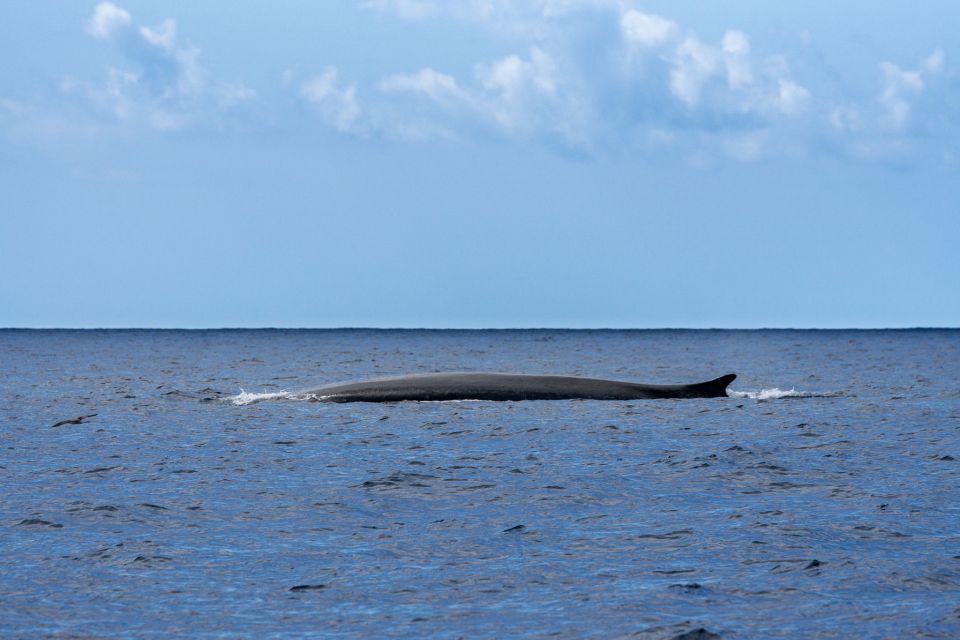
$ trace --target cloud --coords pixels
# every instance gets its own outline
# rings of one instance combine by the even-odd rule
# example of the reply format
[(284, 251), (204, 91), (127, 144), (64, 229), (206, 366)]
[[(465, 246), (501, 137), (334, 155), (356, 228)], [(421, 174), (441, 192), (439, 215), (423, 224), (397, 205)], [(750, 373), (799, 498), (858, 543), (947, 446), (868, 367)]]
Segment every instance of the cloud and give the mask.
[(526, 56), (514, 54), (486, 63), (478, 63), (473, 67), (473, 78), (463, 83), (449, 75), (428, 67), (410, 74), (396, 74), (383, 77), (378, 84), (380, 91), (387, 95), (405, 94), (413, 98), (428, 99), (435, 109), (429, 111), (419, 108), (412, 114), (394, 113), (390, 116), (381, 115), (378, 121), (396, 129), (383, 132), (409, 138), (412, 130), (421, 138), (430, 133), (445, 139), (461, 138), (472, 133), (494, 134), (522, 138), (540, 137), (552, 139), (559, 145), (570, 149), (583, 147), (588, 141), (580, 128), (585, 120), (575, 94), (560, 75), (556, 60), (540, 48), (532, 47)]
[(338, 69), (332, 67), (326, 67), (321, 74), (315, 76), (302, 83), (300, 90), (300, 95), (315, 107), (326, 122), (342, 133), (358, 134), (363, 132), (364, 128), (360, 122), (361, 110), (356, 97), (356, 90), (353, 85), (345, 86), (340, 84)]
[(578, 89), (569, 83), (572, 79), (561, 75), (557, 60), (539, 47), (531, 47), (527, 58), (511, 55), (487, 64), (477, 64), (474, 71), (478, 86), (474, 102), (480, 115), (502, 132), (520, 134), (526, 137), (542, 135), (554, 138), (568, 147), (583, 147), (587, 142), (583, 126), (583, 107)]
[(830, 135), (828, 142), (833, 150), (852, 158), (902, 167), (930, 162), (939, 162), (956, 167), (957, 157), (955, 151), (960, 133), (960, 119), (955, 108), (960, 98), (954, 72), (948, 68), (945, 53), (939, 47), (912, 68), (888, 61), (878, 64), (878, 87), (871, 100), (839, 101), (829, 107), (826, 118)]
[[(451, 20), (490, 39), (497, 54), (447, 66), (442, 58), (411, 67), (380, 69), (371, 87), (345, 76), (325, 60), (311, 61), (320, 72), (308, 77), (290, 70), (305, 61), (284, 60), (277, 70), (279, 87), (309, 106), (315, 120), (343, 135), (366, 138), (467, 140), (494, 137), (523, 144), (530, 142), (577, 154), (680, 154), (698, 158), (727, 157), (746, 162), (805, 149), (855, 149), (859, 158), (903, 153), (917, 139), (956, 140), (957, 113), (943, 105), (957, 105), (956, 81), (940, 48), (912, 66), (886, 60), (874, 68), (878, 83), (873, 93), (847, 100), (847, 85), (830, 92), (828, 74), (809, 53), (811, 34), (797, 36), (802, 45), (788, 56), (772, 51), (733, 24), (718, 37), (704, 38), (682, 21), (642, 10), (636, 0), (358, 0), (361, 8), (443, 28)], [(129, 11), (111, 2), (100, 2), (82, 26), (91, 37), (117, 54), (98, 81), (70, 76), (61, 81), (62, 104), (48, 108), (26, 101), (0, 100), (0, 122), (7, 131), (48, 137), (64, 133), (72, 120), (78, 131), (93, 132), (115, 129), (169, 131), (227, 123), (256, 104), (257, 91), (242, 82), (218, 78), (205, 66), (200, 48), (183, 36), (180, 26), (172, 17), (155, 24), (138, 24)]]
[(912, 70), (906, 70), (889, 61), (881, 63), (880, 68), (883, 78), (883, 89), (878, 99), (883, 111), (881, 118), (882, 125), (893, 130), (904, 130), (910, 122), (913, 101), (925, 92), (930, 81), (940, 75), (945, 65), (945, 56), (942, 50), (937, 49), (925, 60), (919, 68)]
[(690, 36), (683, 40), (674, 52), (674, 60), (670, 74), (670, 89), (672, 93), (689, 107), (698, 107), (703, 85), (713, 77), (718, 75), (721, 61), (716, 49), (702, 43), (694, 37)]
[(515, 100), (523, 92), (529, 90), (545, 96), (554, 96), (556, 92), (556, 66), (552, 58), (538, 47), (533, 47), (530, 52), (530, 60), (524, 60), (516, 55), (506, 57), (490, 65), (478, 65), (476, 72), (482, 84), (487, 90), (498, 94), (506, 100)]
[(70, 124), (85, 136), (93, 132), (103, 133), (116, 128), (170, 131), (204, 123), (220, 125), (222, 116), (255, 98), (255, 91), (242, 83), (212, 79), (202, 64), (200, 49), (181, 38), (174, 19), (167, 19), (156, 25), (136, 25), (130, 12), (110, 2), (96, 4), (85, 24), (85, 31), (96, 40), (113, 45), (121, 57), (117, 62), (108, 66), (102, 79), (96, 82), (67, 75), (58, 88), (67, 99), (56, 106), (33, 105), (18, 110), (19, 124), (7, 128), (24, 134), (32, 131), (37, 140), (47, 140), (54, 133), (70, 139)]
[(175, 20), (168, 19), (157, 25), (135, 27), (130, 13), (110, 3), (100, 3), (88, 21), (88, 32), (97, 39), (114, 42), (133, 68), (108, 67), (106, 80), (101, 83), (84, 83), (74, 79), (67, 79), (61, 84), (65, 91), (84, 94), (119, 120), (129, 120), (147, 112), (154, 113), (147, 120), (160, 128), (172, 127), (180, 119), (173, 114), (163, 115), (164, 107), (198, 96), (204, 91), (205, 73), (199, 63), (200, 50), (179, 41)]
[(95, 7), (94, 12), (87, 22), (87, 33), (98, 39), (108, 39), (115, 33), (130, 26), (132, 19), (129, 12), (109, 2), (102, 2)]
[(781, 78), (777, 80), (778, 91), (775, 102), (776, 106), (785, 114), (792, 115), (805, 111), (810, 101), (811, 95), (809, 91), (804, 87), (788, 79)]
[(620, 19), (620, 25), (624, 38), (633, 43), (648, 47), (661, 45), (673, 37), (677, 31), (677, 25), (673, 22), (656, 15), (647, 14), (632, 9), (625, 12)]
[(379, 90), (386, 93), (416, 93), (425, 95), (435, 101), (456, 100), (464, 100), (468, 98), (466, 93), (452, 76), (438, 72), (431, 68), (425, 68), (414, 74), (399, 74), (383, 77), (379, 83)]
[(901, 163), (929, 154), (930, 149), (942, 146), (941, 156), (953, 163), (959, 122), (949, 105), (957, 102), (956, 84), (951, 84), (945, 52), (938, 48), (912, 69), (889, 61), (880, 62), (879, 67), (880, 87), (873, 101), (834, 104), (829, 110), (827, 119), (837, 147), (857, 158), (887, 162)]
[[(748, 36), (740, 30), (727, 30), (717, 45), (703, 42), (692, 32), (680, 37), (680, 29), (671, 21), (669, 29), (665, 27), (657, 31), (657, 36), (643, 37), (644, 46), (656, 49), (657, 61), (667, 69), (668, 87), (673, 97), (685, 106), (692, 117), (687, 119), (690, 123), (697, 122), (696, 114), (701, 114), (704, 121), (715, 123), (718, 116), (750, 114), (767, 119), (779, 116), (792, 116), (801, 114), (808, 107), (811, 95), (809, 90), (790, 77), (788, 65), (781, 57), (771, 56), (756, 61)], [(637, 43), (637, 36), (625, 28), (621, 19), (622, 37), (630, 45)], [(646, 86), (646, 90), (654, 90), (658, 88)], [(637, 14), (634, 10), (624, 15)]]
[(747, 36), (742, 32), (735, 30), (730, 30), (724, 34), (721, 46), (721, 52), (724, 62), (727, 82), (731, 89), (739, 89), (750, 85), (754, 79), (750, 54), (751, 47)]
[[(524, 139), (549, 138), (565, 147), (589, 151), (653, 140), (658, 148), (713, 136), (718, 138), (717, 151), (745, 159), (758, 157), (761, 146), (775, 144), (782, 124), (806, 115), (814, 101), (810, 89), (793, 77), (783, 57), (755, 53), (746, 32), (730, 28), (716, 44), (703, 41), (695, 33), (668, 17), (640, 11), (628, 0), (531, 0), (525, 3), (502, 0), (465, 0), (456, 4), (420, 1), (413, 4), (383, 1), (362, 3), (365, 8), (391, 12), (406, 19), (454, 19), (476, 23), (504, 40), (525, 43), (526, 55), (518, 53), (475, 64), (472, 79), (427, 66), (414, 72), (385, 75), (377, 86), (386, 99), (370, 109), (391, 114), (377, 119), (382, 123), (426, 122), (467, 135), (487, 129)], [(418, 97), (433, 106), (429, 111), (411, 105), (410, 100)], [(405, 101), (392, 103), (389, 98), (407, 96)], [(763, 133), (743, 140), (750, 131)]]

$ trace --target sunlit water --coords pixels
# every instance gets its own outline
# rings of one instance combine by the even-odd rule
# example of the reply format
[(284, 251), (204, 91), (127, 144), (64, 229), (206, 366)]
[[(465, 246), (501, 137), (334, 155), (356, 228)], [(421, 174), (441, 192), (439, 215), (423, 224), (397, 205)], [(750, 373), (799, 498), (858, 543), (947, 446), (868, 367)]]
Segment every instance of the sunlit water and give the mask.
[[(429, 332), (407, 331), (41, 332), (0, 331), (0, 636), (109, 638), (514, 637), (673, 638), (700, 627), (723, 638), (960, 638), (960, 332), (687, 332)], [(299, 399), (302, 389), (359, 378), (445, 370), (475, 370), (583, 375), (657, 383), (694, 382), (736, 371), (730, 398), (694, 400), (327, 404)], [(79, 424), (52, 425), (82, 415)]]

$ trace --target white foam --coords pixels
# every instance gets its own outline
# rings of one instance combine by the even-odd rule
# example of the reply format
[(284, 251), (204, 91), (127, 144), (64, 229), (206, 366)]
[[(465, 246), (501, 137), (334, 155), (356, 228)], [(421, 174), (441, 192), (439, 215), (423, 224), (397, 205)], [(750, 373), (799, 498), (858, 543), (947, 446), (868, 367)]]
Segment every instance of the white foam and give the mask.
[(257, 393), (247, 392), (241, 388), (238, 395), (227, 398), (232, 404), (240, 406), (251, 404), (267, 400), (286, 399), (290, 399), (295, 398), (294, 394), (286, 391)]
[(787, 390), (782, 390), (778, 388), (769, 388), (756, 391), (732, 391), (728, 390), (728, 396), (736, 398), (745, 398), (763, 401), (764, 400), (773, 400), (787, 398), (800, 398), (833, 397), (841, 394), (832, 392), (816, 392), (798, 391), (794, 388)]

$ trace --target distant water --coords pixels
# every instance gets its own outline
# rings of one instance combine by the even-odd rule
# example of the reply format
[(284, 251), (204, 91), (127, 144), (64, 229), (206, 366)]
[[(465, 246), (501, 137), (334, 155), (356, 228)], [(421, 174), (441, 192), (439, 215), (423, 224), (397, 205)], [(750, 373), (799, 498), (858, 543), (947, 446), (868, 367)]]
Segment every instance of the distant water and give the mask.
[[(960, 638), (960, 331), (264, 331), (0, 331), (0, 637), (7, 638), (421, 638), (676, 638)], [(330, 382), (446, 369), (571, 374), (660, 383), (684, 383), (738, 372), (729, 398), (699, 400), (334, 404), (298, 400), (298, 391)]]

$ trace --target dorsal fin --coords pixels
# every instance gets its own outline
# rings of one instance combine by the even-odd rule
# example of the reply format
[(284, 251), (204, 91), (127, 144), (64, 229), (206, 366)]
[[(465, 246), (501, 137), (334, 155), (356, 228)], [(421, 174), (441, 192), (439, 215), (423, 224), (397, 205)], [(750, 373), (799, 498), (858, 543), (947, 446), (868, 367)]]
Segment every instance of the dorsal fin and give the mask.
[(691, 386), (697, 389), (699, 397), (723, 397), (727, 396), (726, 388), (737, 376), (731, 373), (719, 377), (713, 380), (697, 384)]

